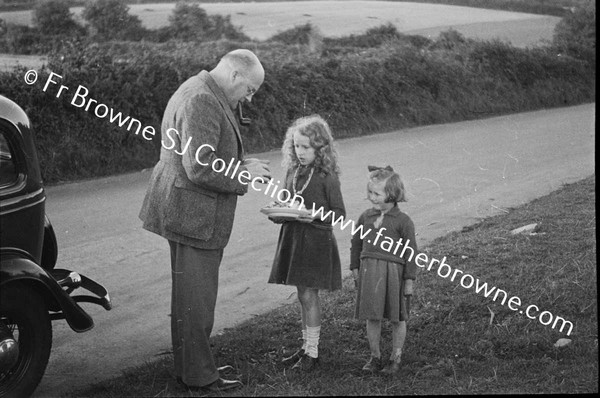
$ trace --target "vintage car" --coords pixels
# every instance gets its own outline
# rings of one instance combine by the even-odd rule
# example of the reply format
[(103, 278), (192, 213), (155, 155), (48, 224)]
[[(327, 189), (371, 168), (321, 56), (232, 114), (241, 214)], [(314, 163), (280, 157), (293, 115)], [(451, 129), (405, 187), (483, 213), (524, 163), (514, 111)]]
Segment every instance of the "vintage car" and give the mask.
[[(85, 332), (94, 326), (93, 320), (78, 303), (87, 302), (98, 304), (107, 310), (111, 310), (111, 303), (106, 289), (85, 276), (68, 270), (55, 268), (57, 257), (57, 243), (55, 233), (45, 212), (45, 194), (32, 129), (27, 115), (16, 103), (0, 95), (0, 397), (25, 397), (31, 395), (41, 380), (48, 363), (52, 342), (52, 320), (65, 319), (74, 332)], [(82, 291), (87, 294), (73, 294)]]

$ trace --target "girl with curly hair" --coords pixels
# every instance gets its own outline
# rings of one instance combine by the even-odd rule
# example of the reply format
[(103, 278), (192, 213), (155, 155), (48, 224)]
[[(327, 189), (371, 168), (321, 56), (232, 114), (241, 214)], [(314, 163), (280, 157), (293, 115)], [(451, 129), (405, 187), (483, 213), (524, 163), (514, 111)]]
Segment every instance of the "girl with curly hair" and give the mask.
[(341, 288), (341, 268), (338, 248), (332, 229), (331, 217), (345, 217), (345, 208), (341, 192), (339, 178), (339, 169), (331, 131), (326, 121), (317, 114), (297, 119), (287, 131), (282, 150), (284, 157), (283, 164), (287, 170), (285, 182), (286, 187), (294, 196), (298, 195), (302, 198), (307, 209), (316, 209), (323, 208), (323, 214), (333, 211), (327, 218), (287, 220), (272, 218), (274, 222), (282, 224), (270, 276), (269, 283), (292, 285), (297, 287), (298, 297), (301, 307), (301, 317), (303, 346), (298, 350), (284, 354), (284, 363), (289, 364), (294, 363), (293, 369), (311, 371), (319, 364), (318, 347), (321, 324), (321, 310), (319, 300), (319, 289), (334, 290)]

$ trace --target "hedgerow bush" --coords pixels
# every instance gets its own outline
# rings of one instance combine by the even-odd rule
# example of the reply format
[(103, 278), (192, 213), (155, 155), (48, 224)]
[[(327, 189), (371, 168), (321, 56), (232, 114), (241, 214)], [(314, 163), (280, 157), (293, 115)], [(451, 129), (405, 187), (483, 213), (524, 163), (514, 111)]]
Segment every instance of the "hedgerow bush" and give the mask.
[(584, 60), (591, 63), (595, 68), (596, 58), (596, 5), (594, 1), (590, 1), (583, 6), (576, 9), (563, 18), (556, 26), (553, 38), (553, 44), (556, 49), (569, 56)]
[(415, 35), (406, 35), (399, 32), (393, 24), (389, 23), (381, 26), (368, 29), (364, 34), (353, 34), (348, 36), (337, 38), (324, 38), (324, 43), (329, 47), (354, 48), (352, 47), (368, 48), (377, 47), (389, 41), (398, 41), (403, 40), (416, 47), (422, 47), (431, 44), (431, 40), (423, 36)]
[(88, 24), (88, 29), (91, 37), (96, 40), (109, 40), (113, 39), (120, 40), (126, 39), (133, 40), (139, 40), (146, 34), (146, 30), (142, 27), (141, 20), (136, 16), (129, 14), (129, 7), (124, 0), (90, 0), (83, 9), (81, 14), (83, 18)]
[[(201, 70), (214, 67), (222, 55), (235, 48), (249, 48), (260, 57), (266, 72), (265, 82), (245, 112), (254, 122), (242, 132), (247, 153), (280, 148), (285, 130), (293, 120), (303, 115), (318, 113), (327, 118), (337, 138), (362, 135), (425, 124), (442, 123), (595, 101), (595, 71), (588, 62), (557, 53), (555, 48), (518, 49), (497, 41), (470, 41), (451, 30), (435, 40), (423, 41), (407, 40), (406, 36), (389, 35), (378, 47), (347, 47), (323, 43), (322, 52), (317, 52), (308, 44), (287, 45), (279, 42), (260, 43), (223, 40), (203, 43), (179, 42), (157, 43), (139, 42), (69, 43), (51, 56), (48, 68), (42, 71), (37, 85), (27, 86), (23, 81), (24, 69), (0, 74), (0, 93), (20, 103), (31, 117), (36, 133), (44, 177), (49, 182), (104, 175), (150, 167), (157, 161), (160, 144), (160, 123), (167, 101), (181, 83)], [(86, 87), (91, 98), (156, 129), (156, 138), (151, 142), (88, 111), (73, 106), (70, 101), (79, 84)], [(70, 88), (61, 98), (56, 98), (57, 85), (42, 93), (43, 84), (50, 70), (64, 77), (60, 82)], [(388, 30), (384, 27), (373, 34), (380, 36)]]
[(233, 25), (230, 16), (210, 15), (196, 3), (178, 2), (169, 18), (169, 25), (158, 29), (147, 29), (143, 27), (140, 18), (129, 13), (129, 7), (125, 0), (90, 0), (84, 3), (82, 16), (86, 23), (85, 27), (76, 22), (69, 11), (69, 5), (79, 4), (73, 0), (38, 0), (35, 4), (33, 15), (34, 27), (7, 23), (0, 19), (0, 52), (16, 54), (35, 54), (46, 55), (51, 52), (58, 51), (66, 42), (74, 40), (80, 41), (85, 40), (90, 44), (114, 40), (162, 42), (183, 41), (203, 42), (224, 39), (243, 41), (250, 41), (249, 37), (242, 32), (240, 27)]
[(84, 29), (73, 20), (73, 14), (69, 11), (70, 4), (69, 0), (44, 0), (39, 2), (34, 6), (32, 18), (34, 25), (42, 35), (80, 35), (84, 33)]

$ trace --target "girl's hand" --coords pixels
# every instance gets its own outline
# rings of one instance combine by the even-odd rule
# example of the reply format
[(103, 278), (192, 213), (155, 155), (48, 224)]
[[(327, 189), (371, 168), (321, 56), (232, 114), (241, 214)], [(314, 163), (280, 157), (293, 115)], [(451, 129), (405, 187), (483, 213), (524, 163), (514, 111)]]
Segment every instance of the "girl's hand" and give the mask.
[(404, 280), (404, 295), (407, 296), (411, 296), (413, 293), (413, 280), (411, 279), (408, 279)]

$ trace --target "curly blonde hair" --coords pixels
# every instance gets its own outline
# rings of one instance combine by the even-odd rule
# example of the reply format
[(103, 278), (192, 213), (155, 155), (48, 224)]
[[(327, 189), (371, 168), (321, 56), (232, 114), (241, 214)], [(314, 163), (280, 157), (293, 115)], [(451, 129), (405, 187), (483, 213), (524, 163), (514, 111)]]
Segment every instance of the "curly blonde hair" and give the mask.
[(295, 153), (293, 136), (296, 131), (309, 138), (311, 147), (315, 149), (315, 159), (313, 164), (316, 170), (324, 174), (329, 174), (334, 173), (340, 175), (340, 170), (337, 161), (337, 152), (333, 144), (333, 138), (330, 127), (324, 119), (319, 115), (315, 114), (297, 119), (287, 130), (284, 142), (282, 147), (283, 159), (282, 165), (287, 169), (292, 168), (296, 168), (300, 163)]

